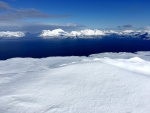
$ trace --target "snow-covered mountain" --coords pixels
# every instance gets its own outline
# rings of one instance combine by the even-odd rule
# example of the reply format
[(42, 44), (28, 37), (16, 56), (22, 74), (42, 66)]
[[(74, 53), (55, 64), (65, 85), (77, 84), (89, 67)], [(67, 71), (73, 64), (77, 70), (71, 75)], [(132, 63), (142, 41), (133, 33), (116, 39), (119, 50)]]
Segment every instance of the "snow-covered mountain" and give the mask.
[(90, 37), (99, 36), (105, 36), (106, 35), (103, 31), (95, 29), (94, 30), (88, 29), (84, 29), (86, 30), (76, 31), (72, 31), (69, 33), (67, 34), (71, 37), (85, 37), (92, 36)]
[(0, 37), (11, 38), (17, 37), (15, 38), (24, 37), (25, 35), (25, 33), (17, 31), (18, 32), (5, 31), (1, 31), (0, 33)]
[(121, 31), (107, 30), (101, 30), (93, 29), (95, 30), (87, 29), (79, 31), (74, 31), (68, 32), (61, 29), (56, 29), (54, 30), (43, 30), (41, 34), (40, 33), (39, 37), (46, 38), (69, 38), (67, 37), (72, 38), (98, 38), (107, 36), (116, 35), (116, 37), (119, 36), (117, 37), (122, 36), (129, 36), (135, 38), (142, 38), (149, 39), (150, 37), (150, 31), (145, 30), (141, 31), (143, 30), (125, 30)]
[(46, 38), (47, 37), (55, 37), (68, 36), (68, 33), (61, 29), (55, 29), (53, 30), (43, 30), (41, 34), (40, 33), (40, 37)]
[(93, 55), (89, 57), (52, 57), (39, 59), (27, 58), (17, 58), (9, 59), (5, 61), (0, 61), (0, 113), (149, 113), (150, 111), (150, 52), (139, 52), (135, 54), (129, 53), (105, 53)]
[(79, 31), (75, 31), (67, 32), (61, 29), (57, 29), (53, 30), (43, 30), (40, 36), (40, 37), (47, 38), (54, 38), (59, 37), (63, 37), (67, 38), (65, 37), (78, 38), (76, 37), (81, 38), (91, 38), (89, 37), (93, 38), (97, 36), (105, 36), (106, 35), (103, 31), (95, 29), (94, 30), (88, 29), (83, 30)]
[(114, 36), (114, 34), (116, 38), (123, 37), (141, 38), (144, 39), (150, 39), (150, 31), (148, 30), (125, 30), (121, 31), (109, 30), (100, 30), (96, 29), (92, 30), (93, 29), (88, 29), (77, 31), (70, 31), (70, 32), (62, 30), (63, 29), (55, 29), (53, 30), (44, 30), (40, 33), (23, 32), (18, 31), (14, 32), (8, 31), (1, 31), (0, 34), (0, 38), (17, 38), (24, 37), (29, 38), (27, 37), (34, 38), (38, 38), (38, 37), (46, 39), (55, 38), (102, 38), (106, 36)]

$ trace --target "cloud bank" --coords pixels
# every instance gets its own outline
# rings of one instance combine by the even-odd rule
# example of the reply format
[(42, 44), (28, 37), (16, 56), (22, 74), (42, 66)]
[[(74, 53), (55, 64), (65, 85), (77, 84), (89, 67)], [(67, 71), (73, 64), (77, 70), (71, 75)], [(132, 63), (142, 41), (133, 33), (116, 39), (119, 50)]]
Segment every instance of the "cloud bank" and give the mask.
[(29, 18), (67, 18), (71, 16), (69, 15), (59, 15), (47, 14), (39, 10), (32, 8), (25, 8), (27, 9), (23, 8), (14, 8), (10, 6), (10, 5), (5, 2), (0, 1), (0, 11), (4, 13), (0, 13), (0, 19), (1, 21), (6, 20), (4, 21), (10, 20), (8, 21), (13, 20), (19, 20)]
[(32, 8), (30, 9), (15, 9), (3, 14), (0, 14), (0, 20), (5, 21), (3, 20), (7, 21), (5, 20), (9, 21), (7, 20), (11, 21), (14, 20), (18, 20), (32, 18), (65, 18), (70, 16), (66, 15), (50, 15), (42, 12), (42, 11)]
[(7, 3), (0, 1), (0, 11), (4, 11), (12, 9)]
[[(72, 29), (77, 29), (84, 26), (76, 24), (75, 25), (72, 23), (62, 24), (64, 25), (58, 23), (55, 24), (47, 22), (47, 23), (42, 22), (44, 23), (37, 21), (39, 22), (34, 22), (34, 21), (39, 19), (43, 19), (47, 21), (49, 21), (51, 19), (58, 19), (69, 18), (73, 16), (66, 14), (50, 14), (43, 12), (40, 10), (33, 8), (15, 8), (9, 5), (8, 3), (0, 1), (0, 31), (22, 31), (39, 32), (44, 29), (54, 29), (61, 28), (66, 30), (69, 29), (74, 30)], [(32, 19), (34, 19), (33, 23), (32, 20)], [(27, 21), (30, 20), (32, 21)], [(69, 26), (67, 25), (69, 24)]]
[(126, 28), (130, 28), (134, 27), (130, 24), (125, 24), (127, 25), (119, 26), (117, 27), (120, 28), (124, 28), (122, 29)]

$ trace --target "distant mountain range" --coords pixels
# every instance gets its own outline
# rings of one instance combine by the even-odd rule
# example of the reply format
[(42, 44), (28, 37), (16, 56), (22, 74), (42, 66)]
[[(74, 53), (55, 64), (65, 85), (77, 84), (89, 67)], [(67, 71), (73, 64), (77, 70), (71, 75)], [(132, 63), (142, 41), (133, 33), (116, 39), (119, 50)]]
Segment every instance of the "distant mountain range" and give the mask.
[(20, 38), (27, 37), (38, 38), (36, 37), (41, 38), (47, 39), (54, 38), (102, 38), (108, 36), (123, 37), (140, 38), (149, 40), (150, 38), (150, 31), (148, 30), (124, 30), (120, 31), (108, 30), (101, 30), (93, 29), (95, 30), (87, 29), (78, 31), (74, 31), (68, 32), (61, 29), (55, 29), (53, 30), (43, 30), (42, 32), (36, 33), (24, 32), (16, 31), (18, 32), (5, 31), (1, 31), (0, 34), (0, 38)]

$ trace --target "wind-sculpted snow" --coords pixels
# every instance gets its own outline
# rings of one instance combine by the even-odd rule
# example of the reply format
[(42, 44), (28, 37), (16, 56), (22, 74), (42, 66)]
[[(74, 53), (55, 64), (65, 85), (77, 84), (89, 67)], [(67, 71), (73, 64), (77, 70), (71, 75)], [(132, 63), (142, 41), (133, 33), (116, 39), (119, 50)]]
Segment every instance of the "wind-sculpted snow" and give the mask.
[(149, 113), (150, 109), (150, 52), (138, 52), (134, 54), (130, 53), (105, 53), (92, 55), (88, 57), (52, 57), (40, 59), (26, 58), (17, 58), (9, 59), (5, 61), (0, 61), (0, 112), (3, 113)]
[(19, 38), (20, 37), (24, 37), (26, 35), (22, 32), (17, 32), (5, 31), (7, 32), (1, 31), (0, 33), (0, 37), (9, 38), (13, 38), (11, 37), (15, 38), (13, 37)]

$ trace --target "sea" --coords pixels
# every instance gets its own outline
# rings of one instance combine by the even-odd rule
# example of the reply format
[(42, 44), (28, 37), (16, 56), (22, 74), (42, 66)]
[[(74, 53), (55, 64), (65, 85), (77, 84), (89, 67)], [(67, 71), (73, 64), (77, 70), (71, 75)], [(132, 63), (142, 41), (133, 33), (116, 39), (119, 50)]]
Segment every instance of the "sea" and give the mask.
[(150, 51), (150, 40), (145, 40), (138, 38), (123, 37), (121, 38), (110, 37), (107, 37), (103, 38), (86, 38), (70, 39), (72, 38), (64, 39), (59, 38), (55, 39), (41, 39), (33, 38), (13, 39), (0, 39), (0, 60), (4, 60), (12, 58), (20, 57), (21, 58), (41, 58), (59, 56), (88, 56), (92, 54), (108, 52), (129, 52), (146, 51)]

